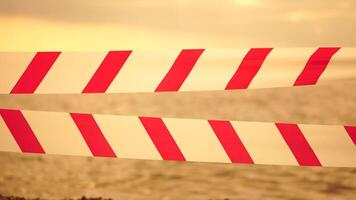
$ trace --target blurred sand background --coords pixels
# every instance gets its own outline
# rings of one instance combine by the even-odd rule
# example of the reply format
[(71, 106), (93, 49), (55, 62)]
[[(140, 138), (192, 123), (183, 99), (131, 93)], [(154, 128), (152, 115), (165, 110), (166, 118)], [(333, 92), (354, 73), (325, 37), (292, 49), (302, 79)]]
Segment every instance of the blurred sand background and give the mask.
[[(37, 0), (21, 1), (0, 0), (0, 51), (76, 50), (93, 50), (151, 48), (198, 48), (279, 47), (342, 46), (356, 46), (356, 38), (354, 34), (356, 23), (356, 1), (329, 1), (315, 0), (289, 1), (275, 0), (267, 1), (257, 0), (195, 1), (186, 0), (174, 1), (113, 1), (78, 0), (74, 2), (69, 0), (57, 1), (52, 0), (44, 1)], [(348, 168), (319, 168), (276, 166), (252, 166), (221, 164), (191, 163), (57, 156), (41, 156), (10, 153), (0, 153), (0, 194), (22, 196), (30, 198), (39, 197), (49, 199), (75, 198), (84, 195), (120, 199), (316, 199), (355, 199), (356, 183), (356, 169)], [(356, 116), (353, 111), (356, 110), (356, 80), (347, 80), (314, 87), (283, 88), (228, 92), (216, 92), (147, 94), (76, 95), (38, 95), (0, 96), (0, 107), (58, 111), (91, 112), (113, 114), (197, 118), (210, 118), (257, 121), (275, 121), (326, 124), (356, 124)]]

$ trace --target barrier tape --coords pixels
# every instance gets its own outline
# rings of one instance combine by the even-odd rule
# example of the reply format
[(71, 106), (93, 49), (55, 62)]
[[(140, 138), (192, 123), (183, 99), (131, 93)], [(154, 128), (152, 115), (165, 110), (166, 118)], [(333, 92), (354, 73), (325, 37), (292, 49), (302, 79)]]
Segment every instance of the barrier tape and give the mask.
[(143, 159), (211, 162), (257, 164), (338, 167), (356, 167), (356, 126), (317, 125), (287, 123), (253, 122), (216, 120), (182, 119), (154, 117), (105, 115), (82, 113), (73, 113), (19, 110), (13, 109), (0, 109), (0, 151), (46, 154), (52, 154)]
[(356, 70), (353, 62), (356, 58), (356, 48), (273, 48), (229, 49), (185, 49), (180, 51), (168, 50), (170, 51), (149, 50), (94, 52), (70, 52), (0, 53), (0, 93), (7, 94), (27, 94), (36, 93), (40, 94), (84, 93), (156, 92), (231, 90), (257, 88), (284, 87), (311, 85), (328, 81), (356, 77)]

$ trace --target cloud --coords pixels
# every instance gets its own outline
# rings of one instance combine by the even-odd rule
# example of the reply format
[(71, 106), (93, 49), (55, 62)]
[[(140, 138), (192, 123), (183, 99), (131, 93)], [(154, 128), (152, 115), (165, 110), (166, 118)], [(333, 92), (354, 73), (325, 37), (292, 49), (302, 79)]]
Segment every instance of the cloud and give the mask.
[(240, 6), (244, 6), (248, 7), (249, 6), (254, 6), (258, 5), (258, 0), (233, 0), (236, 4)]
[(302, 46), (340, 44), (356, 45), (356, 39), (352, 33), (356, 26), (356, 15), (354, 11), (356, 7), (356, 1), (351, 0), (337, 1), (313, 0), (288, 1), (282, 0), (227, 0), (223, 1), (207, 0), (174, 0), (170, 1), (162, 0), (151, 1), (137, 0), (107, 0), (103, 1), (95, 0), (45, 0), (0, 0), (0, 17), (27, 17), (42, 20), (62, 22), (70, 24), (104, 24), (118, 28), (126, 28), (150, 32), (158, 32), (164, 35), (173, 34), (200, 40), (201, 38), (214, 41), (224, 40), (221, 44), (225, 46), (229, 45), (234, 46), (239, 45), (239, 40), (257, 41), (261, 44), (286, 46), (292, 44), (298, 44)]

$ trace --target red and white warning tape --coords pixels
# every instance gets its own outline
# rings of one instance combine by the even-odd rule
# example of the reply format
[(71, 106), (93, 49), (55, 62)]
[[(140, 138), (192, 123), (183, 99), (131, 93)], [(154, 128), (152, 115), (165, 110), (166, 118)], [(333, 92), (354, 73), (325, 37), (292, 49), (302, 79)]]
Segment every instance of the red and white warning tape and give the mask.
[(315, 166), (356, 167), (356, 126), (316, 125), (281, 123), (251, 122), (215, 120), (184, 119), (106, 115), (53, 112), (0, 109), (0, 147), (1, 151), (71, 155), (77, 155), (142, 159), (235, 163)]
[(0, 53), (0, 93), (6, 94), (51, 93), (100, 93), (141, 92), (197, 91), (216, 90), (229, 90), (255, 88), (282, 87), (313, 85), (330, 80), (356, 77), (356, 69), (352, 61), (356, 60), (356, 48), (252, 48), (250, 49), (188, 49), (176, 51), (160, 51), (156, 50), (144, 51), (137, 50), (131, 51), (85, 52), (48, 52), (26, 53)]

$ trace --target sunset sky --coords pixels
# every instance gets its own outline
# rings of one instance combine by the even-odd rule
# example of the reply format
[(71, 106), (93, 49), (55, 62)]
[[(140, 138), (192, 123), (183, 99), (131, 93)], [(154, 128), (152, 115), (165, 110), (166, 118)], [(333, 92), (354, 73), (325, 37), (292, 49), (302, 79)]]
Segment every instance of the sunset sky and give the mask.
[(152, 1), (128, 0), (107, 0), (103, 1), (91, 0), (45, 0), (29, 0), (25, 1), (15, 0), (0, 0), (0, 51), (62, 50), (96, 50), (119, 49), (148, 48), (209, 48), (213, 47), (226, 48), (249, 47), (303, 47), (326, 46), (346, 46), (351, 47), (356, 45), (356, 38), (354, 34), (356, 27), (356, 1), (352, 0), (337, 1), (327, 0), (306, 0), (294, 1), (272, 0), (227, 0), (221, 1), (203, 0), (175, 0), (171, 1), (161, 0)]

